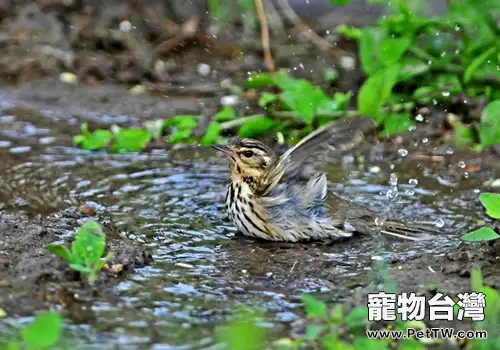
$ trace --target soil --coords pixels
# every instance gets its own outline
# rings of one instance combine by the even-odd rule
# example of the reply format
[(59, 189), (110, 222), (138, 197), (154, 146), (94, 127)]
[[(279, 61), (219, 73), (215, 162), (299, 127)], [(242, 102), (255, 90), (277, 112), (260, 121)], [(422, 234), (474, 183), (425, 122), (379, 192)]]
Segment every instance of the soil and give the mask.
[(0, 304), (9, 315), (27, 316), (32, 315), (39, 310), (47, 309), (51, 305), (58, 305), (65, 310), (79, 309), (90, 300), (97, 300), (110, 297), (109, 292), (110, 288), (122, 280), (137, 267), (148, 265), (152, 262), (151, 252), (143, 247), (137, 246), (120, 237), (114, 230), (112, 224), (106, 225), (107, 250), (115, 253), (101, 277), (93, 288), (89, 286), (83, 275), (69, 268), (67, 264), (59, 258), (45, 249), (46, 244), (62, 240), (66, 236), (71, 233), (85, 221), (93, 218), (79, 212), (77, 208), (70, 208), (53, 215), (30, 217), (26, 215), (4, 212), (0, 212), (0, 238), (1, 244), (0, 255), (0, 279), (1, 283)]

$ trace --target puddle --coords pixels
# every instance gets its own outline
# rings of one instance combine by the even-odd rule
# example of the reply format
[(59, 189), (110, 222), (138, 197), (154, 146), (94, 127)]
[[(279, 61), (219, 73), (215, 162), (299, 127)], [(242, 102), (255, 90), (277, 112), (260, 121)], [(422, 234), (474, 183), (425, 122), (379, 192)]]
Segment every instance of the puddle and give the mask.
[[(444, 254), (458, 243), (458, 235), (444, 234), (431, 241), (414, 242), (372, 237), (359, 237), (333, 245), (308, 244), (278, 244), (247, 239), (239, 235), (226, 219), (223, 205), (225, 189), (229, 172), (227, 161), (210, 150), (154, 151), (148, 154), (132, 155), (116, 155), (83, 152), (71, 147), (71, 131), (76, 134), (77, 126), (72, 123), (55, 123), (27, 112), (0, 116), (0, 202), (6, 212), (22, 211), (32, 216), (49, 214), (86, 202), (94, 208), (100, 217), (113, 222), (120, 236), (153, 249), (154, 265), (139, 269), (111, 290), (112, 298), (85, 305), (88, 321), (74, 328), (91, 339), (87, 348), (101, 348), (109, 344), (170, 349), (208, 348), (214, 344), (213, 327), (226, 320), (238, 308), (246, 305), (263, 309), (268, 321), (275, 325), (278, 333), (286, 325), (303, 316), (298, 306), (298, 296), (304, 292), (334, 294), (340, 300), (356, 286), (365, 285), (375, 258), (384, 256), (389, 260), (402, 260), (427, 253)], [(473, 200), (482, 181), (473, 177), (464, 182), (435, 167), (436, 163), (424, 163), (407, 157), (396, 162), (393, 170), (387, 163), (380, 163), (380, 173), (370, 172), (371, 163), (361, 166), (338, 159), (323, 170), (328, 173), (331, 189), (340, 195), (377, 210), (384, 216), (397, 214), (403, 219), (417, 218), (444, 223), (444, 229), (458, 232), (475, 223), (478, 207)], [(390, 174), (396, 174), (398, 195), (394, 201), (387, 198)], [(68, 314), (68, 320), (81, 319)]]

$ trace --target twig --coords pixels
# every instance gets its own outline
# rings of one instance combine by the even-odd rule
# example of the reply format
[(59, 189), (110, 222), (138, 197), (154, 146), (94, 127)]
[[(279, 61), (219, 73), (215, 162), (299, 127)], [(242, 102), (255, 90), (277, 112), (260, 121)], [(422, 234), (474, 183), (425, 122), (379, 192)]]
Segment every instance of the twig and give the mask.
[(168, 40), (162, 42), (156, 46), (154, 50), (155, 54), (160, 55), (164, 55), (168, 53), (178, 46), (185, 42), (187, 40), (195, 38), (198, 31), (199, 27), (200, 20), (198, 16), (194, 15), (183, 23), (181, 27), (178, 26), (174, 37)]
[(276, 37), (277, 36), (282, 38), (286, 38), (286, 33), (285, 26), (281, 17), (278, 11), (274, 5), (273, 2), (268, 0), (263, 3), (265, 12), (269, 21), (269, 25), (271, 33)]
[(261, 27), (261, 36), (262, 44), (264, 52), (264, 56), (267, 68), (269, 72), (275, 72), (275, 67), (273, 59), (271, 53), (270, 49), (269, 30), (262, 1), (263, 0), (255, 0), (255, 3), (260, 23)]
[[(334, 111), (326, 113), (316, 113), (315, 117), (328, 118), (351, 117), (359, 116), (360, 114), (359, 112), (354, 110), (355, 111)], [(298, 118), (298, 116), (296, 112), (292, 111), (273, 111), (269, 113), (269, 116), (273, 117), (282, 118), (288, 118), (293, 119)]]
[(316, 46), (323, 51), (329, 51), (337, 55), (346, 55), (347, 53), (340, 48), (336, 47), (313, 31), (310, 27), (305, 24), (295, 12), (287, 0), (276, 0), (277, 5), (280, 7), (285, 17), (296, 29)]

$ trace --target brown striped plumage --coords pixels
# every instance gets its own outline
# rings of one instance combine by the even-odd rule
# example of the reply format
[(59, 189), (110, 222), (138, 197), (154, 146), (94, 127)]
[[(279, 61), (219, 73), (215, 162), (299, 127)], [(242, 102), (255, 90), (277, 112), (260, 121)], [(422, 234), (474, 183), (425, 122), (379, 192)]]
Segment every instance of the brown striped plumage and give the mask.
[(367, 119), (361, 118), (334, 125), (328, 125), (310, 134), (279, 158), (267, 145), (255, 140), (236, 137), (231, 139), (228, 145), (218, 145), (213, 147), (229, 157), (231, 176), (226, 196), (226, 207), (230, 219), (244, 235), (274, 241), (287, 241), (294, 242), (304, 240), (349, 237), (355, 232), (371, 234), (377, 232), (408, 239), (421, 239), (428, 238), (423, 234), (434, 232), (435, 226), (428, 224), (420, 224), (416, 223), (407, 225), (394, 221), (375, 222), (376, 214), (367, 209), (333, 195), (334, 200), (331, 205), (326, 205), (327, 191), (327, 180), (324, 174), (313, 177), (304, 185), (287, 183), (289, 179), (311, 153), (333, 137), (341, 139), (339, 133), (350, 133), (350, 139)]

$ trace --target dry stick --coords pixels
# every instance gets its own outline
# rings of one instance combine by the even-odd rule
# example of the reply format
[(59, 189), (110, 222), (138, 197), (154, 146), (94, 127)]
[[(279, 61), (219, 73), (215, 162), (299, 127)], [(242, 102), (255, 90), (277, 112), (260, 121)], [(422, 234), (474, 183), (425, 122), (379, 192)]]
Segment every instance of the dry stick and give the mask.
[(313, 31), (310, 27), (305, 24), (295, 12), (287, 0), (276, 0), (276, 2), (281, 9), (286, 19), (303, 35), (315, 45), (320, 49), (324, 51), (330, 51), (335, 53), (339, 55), (346, 55), (347, 53), (340, 48), (336, 47)]
[(255, 0), (258, 15), (261, 26), (261, 37), (265, 60), (268, 71), (275, 72), (275, 68), (273, 59), (271, 53), (270, 48), (269, 31), (262, 0)]

